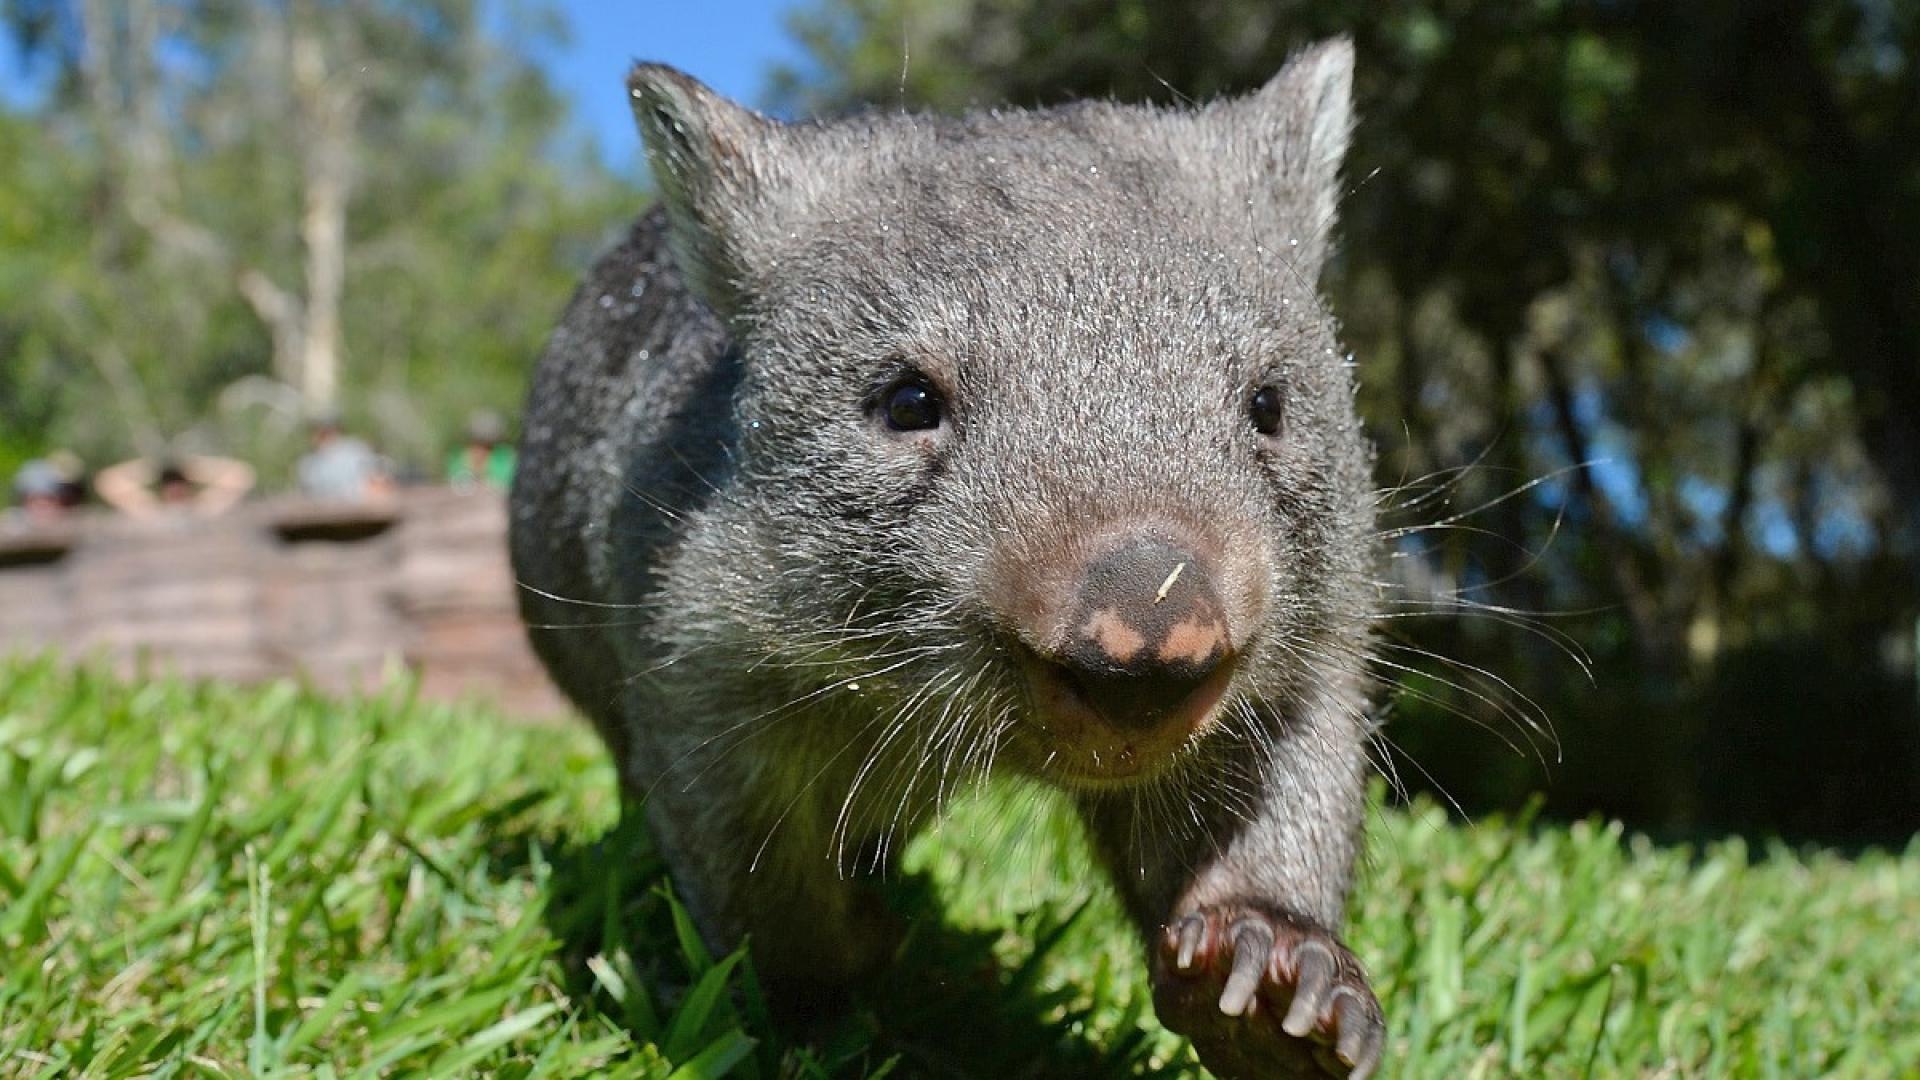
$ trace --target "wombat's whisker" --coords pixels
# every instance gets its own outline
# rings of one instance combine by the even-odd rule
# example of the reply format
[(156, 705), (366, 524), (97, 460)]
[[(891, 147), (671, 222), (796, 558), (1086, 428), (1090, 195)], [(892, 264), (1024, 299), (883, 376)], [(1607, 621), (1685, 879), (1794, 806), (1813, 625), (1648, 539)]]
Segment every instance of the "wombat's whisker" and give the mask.
[(621, 603), (612, 603), (569, 597), (541, 589), (522, 579), (516, 579), (516, 587), (547, 600), (570, 605), (600, 609), (623, 610), (644, 610), (658, 606), (655, 602)]
[(887, 727), (869, 749), (854, 777), (844, 798), (831, 835), (836, 839), (836, 865), (842, 863), (851, 818), (860, 789), (871, 772), (885, 757), (894, 741), (912, 726), (917, 726), (917, 714), (922, 707), (936, 697), (946, 695), (951, 702), (953, 689), (964, 673), (958, 671), (949, 673), (937, 683), (922, 684), (895, 712)]
[[(1468, 594), (1481, 591), (1479, 586), (1464, 586), (1458, 589), (1434, 590), (1425, 595), (1383, 598), (1384, 603), (1403, 606), (1423, 605), (1437, 607), (1456, 608), (1463, 612), (1488, 612), (1519, 617), (1545, 625), (1544, 620), (1584, 617), (1610, 610), (1605, 606), (1576, 609), (1528, 609), (1476, 599)], [(1378, 589), (1411, 589), (1415, 587), (1402, 582), (1374, 582)], [(1375, 613), (1362, 611), (1355, 614), (1364, 619)]]
[[(1203, 786), (1207, 799), (1242, 823), (1251, 823), (1258, 815), (1257, 792), (1253, 785), (1237, 782), (1245, 779), (1229, 755), (1214, 755), (1216, 760), (1209, 762), (1212, 782)], [(1223, 718), (1230, 729), (1237, 725), (1245, 747), (1265, 747), (1266, 742), (1262, 734), (1263, 723), (1256, 705), (1246, 697), (1236, 697), (1230, 704)], [(1196, 805), (1188, 804), (1186, 808), (1194, 826), (1203, 825)], [(1265, 749), (1254, 751), (1265, 754)]]
[[(1496, 696), (1431, 671), (1375, 656), (1365, 659), (1372, 665), (1428, 679), (1485, 705), (1519, 732), (1521, 739), (1517, 741), (1505, 731), (1491, 724), (1461, 705), (1403, 682), (1395, 683), (1393, 694), (1434, 706), (1493, 735), (1517, 755), (1533, 757), (1543, 765), (1548, 764), (1534, 739), (1535, 733), (1546, 736), (1558, 752), (1558, 740), (1548, 731), (1543, 732), (1533, 718), (1516, 706)], [(1536, 708), (1529, 698), (1527, 704)]]
[[(650, 797), (657, 787), (692, 756), (710, 748), (715, 751), (708, 763), (690, 777), (683, 790), (690, 790), (724, 755), (735, 751), (751, 738), (765, 731), (774, 721), (791, 714), (801, 706), (863, 680), (872, 680), (901, 669), (913, 661), (909, 657), (877, 670), (849, 676), (827, 683), (790, 700), (732, 724), (701, 740), (669, 762), (645, 794)], [(738, 734), (738, 738), (728, 745), (715, 747), (716, 743)]]
[[(1383, 727), (1371, 736), (1391, 765), (1392, 756), (1396, 754), (1403, 758), (1421, 774), (1430, 788), (1437, 792), (1459, 818), (1471, 825), (1473, 818), (1447, 788), (1416, 758), (1388, 736)], [(1402, 802), (1411, 802), (1411, 797), (1403, 786), (1397, 793)], [(1393, 775), (1399, 775), (1396, 768)]]
[[(1591, 610), (1535, 611), (1487, 602), (1466, 595), (1471, 589), (1437, 591), (1426, 596), (1380, 597), (1378, 607), (1356, 609), (1346, 614), (1339, 627), (1362, 628), (1400, 620), (1423, 618), (1433, 619), (1480, 618), (1534, 636), (1556, 648), (1592, 681), (1591, 658), (1573, 637), (1546, 621), (1592, 614)], [(1413, 588), (1403, 583), (1376, 580), (1373, 586), (1382, 591)]]
[[(928, 745), (928, 753), (941, 752), (941, 764), (937, 776), (934, 806), (936, 814), (944, 810), (958, 785), (955, 765), (956, 755), (960, 755), (960, 771), (964, 772), (966, 757), (973, 750), (964, 736), (970, 727), (971, 711), (958, 695), (946, 699), (935, 726), (943, 732)], [(976, 685), (984, 672), (984, 667), (976, 667), (968, 681), (969, 690)]]
[[(1525, 562), (1499, 577), (1450, 591), (1451, 595), (1459, 596), (1469, 592), (1490, 591), (1527, 575), (1543, 560), (1557, 539), (1567, 511), (1564, 501), (1556, 513), (1545, 540), (1536, 551), (1517, 541), (1499, 537), (1504, 542), (1529, 556)], [(1491, 534), (1482, 529), (1457, 526), (1435, 526), (1438, 529)], [(1406, 552), (1395, 552), (1395, 558)]]
[(745, 672), (754, 672), (768, 669), (795, 670), (825, 666), (845, 667), (889, 653), (922, 652), (930, 655), (939, 651), (940, 646), (934, 643), (917, 642), (895, 648), (908, 639), (899, 629), (890, 627), (871, 632), (837, 634), (830, 638), (823, 636), (763, 650), (744, 667)]
[[(1487, 464), (1487, 459), (1502, 441), (1497, 438), (1490, 441), (1469, 461), (1458, 465), (1438, 467), (1418, 478), (1379, 490), (1375, 502), (1382, 515), (1402, 515), (1417, 512), (1424, 514), (1436, 504), (1442, 507), (1450, 506), (1469, 480), (1486, 473), (1522, 473), (1518, 468)], [(1498, 503), (1483, 503), (1470, 510), (1462, 512), (1462, 516), (1472, 516)], [(1510, 489), (1495, 498), (1501, 499), (1519, 493), (1518, 489)], [(1523, 484), (1541, 480), (1546, 477), (1528, 477)]]
[[(629, 674), (619, 676), (596, 685), (594, 689), (610, 691), (605, 699), (605, 706), (611, 708), (616, 706), (622, 696), (633, 686), (699, 653), (718, 651), (722, 646), (716, 642), (706, 642), (693, 645), (672, 653), (656, 662)], [(641, 625), (649, 625), (644, 620)]]
[(1477, 515), (1570, 474), (1598, 463), (1597, 460), (1571, 464), (1554, 469), (1542, 475), (1534, 477), (1501, 494), (1494, 496), (1467, 510), (1462, 511), (1411, 531), (1420, 531), (1452, 525)]
[[(910, 780), (916, 782), (927, 767), (933, 752), (941, 744), (948, 714), (952, 707), (952, 695), (947, 695), (941, 712), (933, 721), (920, 724), (922, 731)], [(935, 694), (936, 684), (928, 681), (915, 691), (913, 698), (917, 707), (923, 709), (930, 705)], [(966, 668), (956, 668), (945, 675), (937, 688), (944, 690), (966, 676)]]
[[(726, 492), (715, 483), (684, 454), (679, 446), (670, 444), (665, 448), (675, 462), (682, 466), (686, 474), (707, 488), (712, 494), (724, 496)], [(731, 458), (731, 448), (722, 443), (719, 448), (723, 456)]]
[(684, 522), (683, 513), (680, 509), (673, 507), (643, 491), (623, 477), (620, 482), (628, 494), (671, 521), (677, 523)]
[[(1306, 717), (1330, 712), (1348, 720), (1362, 735), (1372, 727), (1368, 716), (1355, 704), (1326, 693), (1322, 687), (1309, 684), (1294, 688), (1288, 695), (1294, 706), (1291, 714)], [(1308, 739), (1322, 755), (1338, 753), (1334, 732), (1323, 725), (1309, 724), (1288, 724), (1278, 711), (1268, 712), (1256, 710), (1256, 717), (1266, 726), (1284, 733), (1287, 739)], [(1265, 748), (1259, 763), (1260, 768), (1271, 771), (1285, 768), (1284, 739), (1276, 734), (1263, 734), (1260, 744)], [(1348, 667), (1325, 659), (1321, 654), (1303, 650), (1298, 655), (1310, 669), (1318, 671), (1323, 680), (1339, 680)], [(1322, 672), (1316, 665), (1326, 663), (1329, 667)], [(1354, 656), (1362, 656), (1356, 649)]]
[(980, 770), (980, 781), (983, 786), (991, 779), (999, 755), (1009, 734), (1020, 722), (1019, 712), (1014, 702), (996, 694), (994, 699), (995, 707), (989, 715), (986, 738), (987, 750), (986, 759)]
[(1375, 770), (1386, 782), (1394, 798), (1404, 804), (1411, 801), (1410, 791), (1403, 781), (1391, 753), (1395, 746), (1382, 728), (1368, 730), (1367, 738), (1376, 753), (1368, 755)]
[(893, 711), (879, 737), (872, 742), (848, 787), (836, 816), (829, 840), (834, 851), (837, 871), (844, 875), (845, 848), (850, 834), (853, 815), (865, 783), (877, 765), (885, 761), (894, 740), (913, 722), (913, 714), (924, 697), (916, 695), (909, 698)]
[(982, 683), (992, 676), (991, 670), (983, 664), (969, 692), (969, 698), (984, 697), (984, 703), (996, 705), (994, 709), (972, 708), (974, 730), (968, 757), (962, 765), (972, 765), (972, 785), (979, 791), (990, 781), (994, 764), (1008, 732), (1016, 720), (1011, 704), (1004, 701), (995, 690), (982, 687)]
[[(861, 725), (830, 755), (812, 773), (789, 798), (771, 824), (757, 848), (748, 868), (749, 872), (757, 871), (760, 861), (780, 826), (791, 814), (818, 781), (851, 749), (860, 743), (865, 735), (886, 718), (886, 714), (877, 714)], [(831, 849), (825, 855), (831, 856)]]
[(616, 685), (624, 689), (633, 684), (664, 671), (699, 654), (719, 651), (723, 646), (717, 642), (706, 642), (686, 646), (618, 680)]
[[(941, 731), (947, 727), (944, 708), (942, 718), (933, 725), (936, 731), (935, 738), (924, 744), (915, 767), (902, 790), (902, 796), (889, 823), (888, 839), (900, 832), (904, 825), (902, 818), (912, 793), (918, 786), (926, 764), (938, 753), (939, 742), (948, 737)], [(955, 700), (949, 702), (949, 707), (958, 703), (959, 709), (950, 728), (952, 739), (961, 741), (975, 714), (971, 706), (980, 682), (990, 674), (990, 668), (984, 659), (973, 667), (970, 675)], [(991, 765), (991, 755), (1004, 729), (999, 723), (990, 723), (984, 736), (967, 740), (976, 748), (989, 754), (979, 776), (983, 781)], [(943, 807), (944, 792), (937, 789), (931, 801), (934, 815), (938, 815)], [(946, 782), (944, 765), (936, 784), (943, 790)]]
[[(929, 764), (938, 756), (941, 749), (949, 740), (961, 741), (967, 722), (967, 705), (987, 670), (985, 663), (976, 663), (951, 670), (942, 686), (943, 690), (962, 680), (958, 689), (945, 694), (940, 713), (929, 723), (920, 725), (922, 732), (912, 771), (908, 774), (892, 823), (897, 825), (907, 804), (907, 799), (918, 786)], [(935, 795), (936, 808), (939, 796)]]
[[(1488, 442), (1471, 461), (1458, 465), (1438, 467), (1419, 477), (1409, 480), (1404, 478), (1395, 485), (1379, 489), (1374, 496), (1375, 505), (1384, 513), (1407, 512), (1416, 509), (1424, 509), (1427, 503), (1437, 500), (1447, 500), (1476, 470), (1499, 471), (1514, 471), (1503, 467), (1486, 465), (1485, 462), (1500, 440), (1496, 439)], [(1396, 502), (1400, 495), (1416, 492), (1415, 497), (1405, 502)], [(1434, 483), (1442, 477), (1447, 478), (1442, 482)]]
[(1392, 604), (1425, 607), (1430, 610), (1398, 611), (1377, 611), (1363, 617), (1364, 621), (1379, 623), (1418, 618), (1479, 618), (1533, 636), (1555, 648), (1592, 682), (1591, 658), (1574, 638), (1541, 619), (1576, 616), (1579, 612), (1553, 613), (1543, 616), (1460, 598), (1439, 600), (1409, 598), (1387, 601)]
[[(1479, 591), (1477, 587), (1463, 587), (1458, 589), (1436, 590), (1419, 589), (1420, 595), (1383, 596), (1378, 599), (1380, 604), (1389, 606), (1389, 610), (1370, 608), (1357, 609), (1350, 613), (1351, 626), (1364, 626), (1367, 619), (1378, 617), (1389, 618), (1414, 614), (1430, 614), (1421, 612), (1395, 612), (1391, 608), (1431, 608), (1440, 610), (1430, 613), (1442, 616), (1484, 613), (1515, 617), (1546, 627), (1546, 620), (1568, 619), (1592, 615), (1606, 608), (1540, 610), (1521, 608), (1479, 599), (1468, 594)], [(1414, 592), (1417, 586), (1392, 582), (1376, 582), (1374, 587), (1383, 592), (1394, 588)]]
[[(1520, 541), (1506, 536), (1488, 527), (1454, 522), (1430, 522), (1398, 527), (1392, 527), (1379, 530), (1372, 534), (1374, 538), (1389, 541), (1430, 533), (1450, 533), (1485, 537), (1530, 555), (1536, 554)], [(1390, 558), (1401, 558), (1406, 552), (1394, 552)]]
[[(1514, 715), (1525, 718), (1528, 727), (1548, 740), (1555, 752), (1555, 761), (1559, 760), (1560, 744), (1549, 715), (1536, 701), (1505, 678), (1481, 666), (1408, 643), (1384, 637), (1379, 642), (1384, 649), (1407, 654), (1441, 663), (1498, 687), (1501, 692), (1511, 695), (1519, 704), (1514, 711)], [(1432, 672), (1428, 672), (1426, 677), (1433, 678)]]
[(635, 620), (615, 620), (599, 622), (552, 623), (527, 623), (526, 628), (530, 630), (555, 631), (615, 629), (629, 628), (647, 625), (651, 621), (646, 619)]
[(1197, 813), (1197, 808), (1189, 806), (1178, 809), (1170, 805), (1169, 791), (1162, 783), (1149, 783), (1143, 787), (1137, 803), (1144, 803), (1145, 811), (1138, 814), (1139, 820), (1136, 826), (1136, 842), (1140, 844), (1143, 855), (1158, 861), (1170, 847), (1174, 847), (1173, 838), (1185, 835), (1188, 827), (1180, 810), (1185, 810), (1188, 815)]
[[(937, 657), (941, 654), (965, 647), (963, 643), (943, 643), (911, 646), (860, 655), (860, 662), (873, 662), (901, 658), (925, 659)], [(768, 666), (775, 664), (785, 670), (802, 670), (819, 667), (845, 668), (849, 661), (844, 655), (835, 655), (833, 646), (823, 646), (802, 658), (787, 660), (783, 659), (769, 660)]]
[(1550, 646), (1575, 667), (1591, 685), (1594, 681), (1591, 658), (1577, 640), (1558, 628), (1524, 617), (1505, 615), (1497, 611), (1463, 606), (1453, 611), (1385, 612), (1378, 616), (1379, 620), (1387, 623), (1410, 618), (1451, 618), (1480, 619), (1504, 626), (1537, 639)]

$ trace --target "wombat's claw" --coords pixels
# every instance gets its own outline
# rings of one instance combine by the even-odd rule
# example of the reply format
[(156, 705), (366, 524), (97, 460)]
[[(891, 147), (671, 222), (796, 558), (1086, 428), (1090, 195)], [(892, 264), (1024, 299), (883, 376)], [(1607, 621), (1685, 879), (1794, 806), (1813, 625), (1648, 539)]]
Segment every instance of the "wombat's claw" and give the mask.
[(1328, 1077), (1367, 1080), (1379, 1065), (1385, 1038), (1384, 1021), (1358, 962), (1331, 934), (1281, 913), (1247, 906), (1207, 908), (1180, 918), (1165, 929), (1154, 963), (1156, 1008), (1165, 1024), (1190, 1038), (1209, 1069), (1223, 1077)]

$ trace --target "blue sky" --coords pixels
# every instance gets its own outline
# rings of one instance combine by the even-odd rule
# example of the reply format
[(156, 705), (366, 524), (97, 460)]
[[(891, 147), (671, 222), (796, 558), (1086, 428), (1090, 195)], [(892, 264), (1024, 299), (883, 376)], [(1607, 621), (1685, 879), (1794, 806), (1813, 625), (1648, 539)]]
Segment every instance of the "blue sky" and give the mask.
[[(577, 118), (596, 141), (609, 162), (623, 167), (638, 160), (638, 141), (622, 90), (626, 71), (635, 59), (662, 61), (680, 67), (728, 95), (751, 103), (758, 98), (770, 63), (798, 55), (783, 29), (781, 14), (797, 0), (548, 0), (570, 25), (569, 43), (560, 50), (542, 50), (540, 56), (555, 84), (573, 101)], [(0, 44), (0, 101), (32, 101), (37, 83), (33, 72), (22, 71), (17, 53)], [(498, 12), (509, 10), (516, 0), (492, 0)]]
[(557, 7), (571, 25), (571, 44), (563, 51), (543, 57), (553, 80), (573, 100), (579, 120), (595, 138), (607, 160), (621, 166), (634, 160), (639, 146), (623, 91), (625, 73), (635, 59), (662, 61), (681, 68), (729, 96), (754, 102), (762, 89), (764, 72), (773, 61), (797, 55), (782, 26), (781, 14), (794, 0), (558, 0)]

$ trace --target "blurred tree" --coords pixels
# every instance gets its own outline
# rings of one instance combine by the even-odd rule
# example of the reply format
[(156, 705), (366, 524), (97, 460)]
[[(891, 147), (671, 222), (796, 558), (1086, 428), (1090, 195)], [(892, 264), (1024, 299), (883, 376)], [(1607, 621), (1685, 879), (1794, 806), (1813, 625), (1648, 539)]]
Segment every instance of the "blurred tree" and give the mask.
[[(1920, 827), (1920, 719), (1915, 700), (1915, 620), (1920, 611), (1920, 257), (1920, 8), (1887, 0), (1715, 0), (1683, 5), (1595, 0), (1500, 3), (1470, 0), (815, 0), (790, 19), (807, 60), (773, 74), (770, 101), (784, 112), (831, 110), (863, 103), (941, 108), (1099, 96), (1168, 102), (1252, 89), (1305, 40), (1340, 32), (1357, 41), (1359, 115), (1338, 257), (1325, 283), (1363, 367), (1363, 407), (1378, 436), (1396, 573), (1384, 596), (1388, 673), (1405, 684), (1390, 733), (1427, 777), (1474, 807), (1509, 801), (1544, 782), (1543, 772), (1500, 744), (1553, 749), (1536, 727), (1551, 717), (1568, 764), (1551, 772), (1550, 806), (1563, 813), (1605, 810), (1655, 827), (1785, 827), (1802, 833), (1898, 835)], [(1771, 712), (1733, 714), (1730, 685), (1790, 654)], [(1559, 654), (1564, 632), (1590, 653), (1591, 686)], [(1458, 717), (1500, 734), (1482, 753), (1461, 745)], [(1815, 787), (1840, 793), (1794, 815), (1778, 807)], [(1807, 745), (1844, 748), (1823, 754), (1743, 752), (1755, 744)]]
[(64, 365), (91, 408), (54, 407), (44, 433), (94, 451), (161, 453), (185, 432), (274, 460), (292, 455), (301, 416), (347, 409), (403, 458), (433, 463), (468, 408), (516, 406), (527, 369), (579, 269), (637, 200), (569, 134), (565, 109), (525, 50), (559, 33), (559, 23), (541, 8), (497, 9), (478, 0), (403, 0), (372, 5), (335, 0), (7, 0), (6, 14), (17, 44), (57, 74), (20, 138), (41, 183), (27, 201), (71, 224), (0, 252), (0, 277), (23, 282), (6, 316), (39, 350), (0, 356), (13, 378), (28, 379), (35, 354)]
[[(32, 124), (24, 119), (0, 114), (0, 297), (18, 298), (35, 295), (53, 270), (49, 253), (74, 250), (85, 242), (75, 193), (61, 189), (62, 163), (41, 152), (44, 143)], [(44, 449), (41, 437), (71, 403), (71, 389), (59, 379), (47, 340), (30, 312), (16, 303), (0, 303), (0, 386), (0, 484), (8, 481), (22, 460)]]

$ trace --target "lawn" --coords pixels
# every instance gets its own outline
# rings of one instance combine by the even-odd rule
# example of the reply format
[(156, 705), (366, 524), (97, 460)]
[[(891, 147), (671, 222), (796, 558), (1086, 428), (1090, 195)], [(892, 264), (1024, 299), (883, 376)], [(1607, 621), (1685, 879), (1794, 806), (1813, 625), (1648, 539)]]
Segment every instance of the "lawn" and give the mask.
[[(506, 1076), (1199, 1076), (1183, 1045), (1153, 1024), (1136, 950), (1067, 823), (1037, 796), (1005, 791), (973, 800), (913, 849), (901, 892), (933, 914), (916, 928), (894, 973), (803, 1046), (772, 1031), (745, 959), (708, 957), (687, 928), (642, 835), (622, 819), (609, 765), (584, 728), (519, 725), (483, 709), (417, 703), (403, 684), (369, 700), (335, 701), (283, 684), (252, 690), (163, 680), (132, 683), (32, 662), (0, 665), (0, 1076), (479, 1075)], [(1392, 1024), (1388, 1076), (1920, 1077), (1920, 849), (1852, 858), (1723, 843), (1700, 850), (1656, 846), (1601, 824), (1453, 823), (1431, 805), (1377, 809), (1350, 939), (1371, 969)]]

